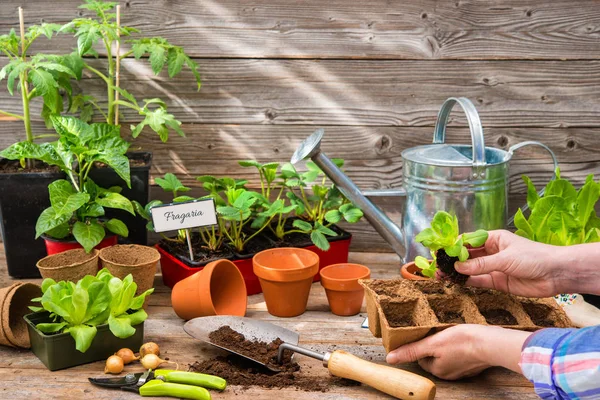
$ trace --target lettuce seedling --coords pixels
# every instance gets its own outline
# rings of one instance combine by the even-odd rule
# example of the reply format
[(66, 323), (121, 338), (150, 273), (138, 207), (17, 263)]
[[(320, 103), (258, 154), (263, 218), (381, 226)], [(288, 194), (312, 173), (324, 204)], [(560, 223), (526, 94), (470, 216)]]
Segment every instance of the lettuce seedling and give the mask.
[(556, 169), (556, 178), (548, 183), (544, 190), (544, 195), (540, 198), (532, 181), (526, 176), (522, 176), (527, 186), (527, 202), (531, 211), (529, 218), (525, 218), (523, 212), (520, 208), (515, 216), (514, 223), (517, 229), (516, 234), (534, 241), (549, 244), (563, 246), (600, 241), (600, 218), (596, 215), (595, 206), (600, 198), (600, 184), (595, 182), (593, 175), (589, 175), (581, 188), (577, 191), (572, 183), (560, 177), (560, 170)]
[(458, 273), (454, 268), (455, 261), (464, 261), (468, 259), (469, 253), (466, 245), (473, 247), (479, 247), (483, 245), (489, 236), (486, 230), (478, 230), (472, 233), (465, 233), (460, 236), (458, 221), (457, 217), (446, 212), (442, 211), (438, 211), (435, 215), (431, 223), (431, 227), (425, 229), (416, 236), (415, 240), (431, 250), (432, 262), (430, 262), (424, 257), (418, 255), (415, 259), (415, 264), (420, 268), (423, 275), (434, 279), (438, 266), (448, 279), (457, 283), (464, 284), (469, 276)]
[(148, 316), (142, 308), (145, 298), (155, 290), (150, 289), (139, 296), (134, 296), (137, 289), (137, 284), (133, 282), (131, 273), (122, 280), (112, 276), (107, 269), (103, 269), (95, 276), (87, 275), (76, 283), (63, 281), (57, 282), (49, 278), (44, 280), (41, 287), (43, 295), (31, 301), (40, 302), (42, 307), (29, 307), (34, 312), (45, 310), (50, 312), (50, 317), (54, 322), (37, 324), (36, 328), (46, 334), (61, 333), (69, 333), (75, 341), (76, 349), (83, 353), (87, 351), (97, 333), (97, 326), (107, 323), (112, 333), (119, 338), (131, 337), (135, 332), (134, 326), (143, 322)]

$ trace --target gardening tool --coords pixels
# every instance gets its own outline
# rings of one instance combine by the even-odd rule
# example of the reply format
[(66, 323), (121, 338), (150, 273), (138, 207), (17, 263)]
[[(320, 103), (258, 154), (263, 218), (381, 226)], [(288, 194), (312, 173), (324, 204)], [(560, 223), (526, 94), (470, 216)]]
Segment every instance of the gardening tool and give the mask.
[[(535, 141), (526, 141), (511, 146), (508, 151), (485, 146), (482, 127), (477, 111), (470, 100), (462, 98), (448, 98), (440, 109), (434, 131), (433, 144), (414, 147), (404, 150), (401, 154), (403, 161), (403, 187), (396, 189), (367, 191), (363, 193), (319, 148), (324, 133), (322, 129), (317, 130), (298, 147), (291, 160), (293, 164), (307, 158), (312, 159), (350, 201), (363, 210), (366, 218), (401, 258), (403, 263), (411, 261), (418, 255), (429, 256), (429, 249), (414, 241), (414, 237), (425, 228), (429, 227), (435, 213), (442, 210), (455, 214), (460, 222), (462, 231), (467, 232), (482, 229), (489, 230), (503, 228), (507, 225), (507, 211), (508, 163), (516, 150), (529, 145), (540, 146), (550, 154), (556, 171), (557, 163), (555, 155), (546, 145)], [(453, 145), (445, 143), (445, 133), (449, 115), (455, 104), (459, 104), (465, 112), (470, 129), (472, 145)], [(402, 228), (398, 226), (370, 201), (365, 196), (401, 196), (406, 197), (402, 219)], [(520, 209), (527, 210), (526, 204)], [(512, 223), (512, 216), (508, 224)]]
[(357, 381), (370, 386), (385, 393), (402, 399), (429, 400), (435, 398), (436, 385), (428, 379), (407, 371), (366, 361), (342, 350), (338, 350), (323, 354), (298, 346), (299, 335), (297, 333), (270, 323), (241, 317), (220, 316), (193, 318), (184, 325), (184, 330), (193, 337), (240, 356), (266, 367), (275, 372), (280, 371), (275, 368), (248, 356), (214, 343), (209, 338), (210, 333), (224, 326), (228, 326), (237, 332), (243, 335), (249, 340), (257, 340), (269, 343), (278, 338), (285, 342), (280, 346), (279, 355), (280, 362), (283, 350), (289, 350), (321, 360), (329, 370), (332, 375)]
[(130, 373), (122, 377), (104, 378), (88, 378), (91, 383), (95, 385), (107, 388), (119, 389), (137, 393), (143, 396), (165, 396), (198, 400), (210, 400), (210, 393), (205, 388), (221, 390), (225, 390), (226, 382), (224, 379), (214, 376), (192, 372), (156, 369), (158, 370), (148, 370), (142, 373)]

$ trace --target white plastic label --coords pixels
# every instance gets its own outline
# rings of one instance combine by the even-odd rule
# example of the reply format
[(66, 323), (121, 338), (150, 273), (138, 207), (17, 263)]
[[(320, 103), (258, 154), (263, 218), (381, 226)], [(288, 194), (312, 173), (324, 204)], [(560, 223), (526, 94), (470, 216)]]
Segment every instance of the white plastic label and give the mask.
[(171, 231), (196, 227), (215, 225), (217, 224), (217, 220), (215, 207), (213, 199), (206, 199), (204, 200), (196, 200), (187, 202), (166, 204), (153, 207), (150, 210), (152, 217), (155, 232)]

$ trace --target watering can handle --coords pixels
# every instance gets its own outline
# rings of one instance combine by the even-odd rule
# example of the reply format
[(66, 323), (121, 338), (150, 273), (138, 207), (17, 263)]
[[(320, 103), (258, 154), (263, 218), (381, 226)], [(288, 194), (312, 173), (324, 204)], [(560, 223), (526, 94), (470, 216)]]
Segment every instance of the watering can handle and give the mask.
[[(556, 171), (558, 167), (558, 162), (556, 157), (552, 150), (547, 146), (541, 142), (533, 141), (526, 141), (519, 143), (512, 146), (508, 149), (509, 157), (512, 157), (513, 153), (517, 150), (523, 147), (531, 145), (539, 146), (546, 150), (550, 155), (553, 161), (554, 169), (553, 168), (554, 173), (550, 180), (554, 180), (556, 176)], [(511, 226), (514, 222), (515, 214), (509, 218), (507, 226)], [(545, 188), (543, 188), (538, 192), (538, 196), (543, 196)], [(526, 203), (520, 210), (525, 211), (528, 209), (528, 205)]]
[(473, 152), (472, 159), (474, 167), (479, 167), (486, 164), (485, 153), (485, 144), (483, 135), (483, 131), (480, 119), (476, 109), (472, 102), (468, 99), (464, 97), (457, 98), (451, 97), (446, 100), (439, 111), (434, 131), (433, 143), (445, 143), (446, 128), (449, 116), (455, 104), (459, 104), (465, 113), (470, 129)]

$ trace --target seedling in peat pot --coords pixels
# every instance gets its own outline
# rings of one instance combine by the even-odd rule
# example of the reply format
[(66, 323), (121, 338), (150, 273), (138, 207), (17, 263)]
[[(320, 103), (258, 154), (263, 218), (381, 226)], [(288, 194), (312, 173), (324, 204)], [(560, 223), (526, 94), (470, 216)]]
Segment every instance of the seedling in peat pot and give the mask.
[(469, 258), (468, 245), (474, 248), (482, 246), (488, 238), (488, 233), (484, 230), (478, 230), (472, 233), (459, 234), (459, 227), (457, 217), (443, 211), (438, 211), (435, 215), (431, 223), (431, 227), (425, 229), (416, 236), (415, 240), (430, 249), (433, 260), (431, 263), (424, 257), (418, 255), (415, 259), (415, 264), (421, 269), (421, 273), (427, 277), (434, 278), (438, 267), (444, 274), (447, 279), (460, 284), (464, 284), (469, 276), (461, 274), (455, 270), (454, 265), (456, 261), (464, 261)]

